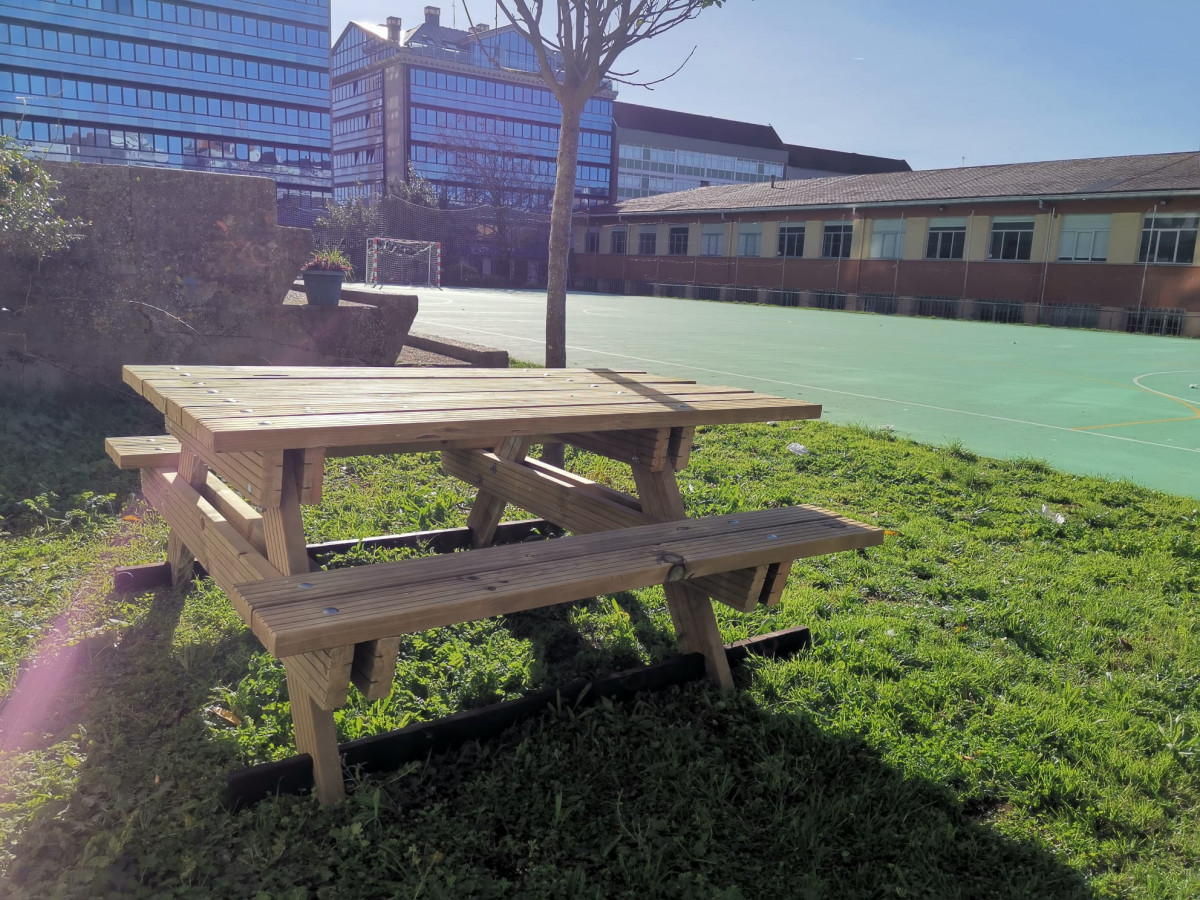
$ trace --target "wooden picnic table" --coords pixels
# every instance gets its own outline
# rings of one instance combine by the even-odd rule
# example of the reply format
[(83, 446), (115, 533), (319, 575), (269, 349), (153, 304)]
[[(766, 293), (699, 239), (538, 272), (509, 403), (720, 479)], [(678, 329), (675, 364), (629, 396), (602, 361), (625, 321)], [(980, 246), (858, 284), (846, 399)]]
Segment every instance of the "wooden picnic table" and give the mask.
[[(662, 582), (680, 647), (704, 654), (708, 678), (725, 688), (733, 686), (711, 600), (743, 610), (778, 601), (794, 558), (879, 544), (883, 532), (810, 506), (688, 521), (675, 474), (687, 465), (696, 426), (817, 418), (819, 405), (641, 372), (600, 369), (456, 369), (197, 366), (125, 366), (124, 380), (163, 413), (169, 435), (108, 439), (108, 452), (123, 468), (141, 468), (145, 495), (170, 525), (168, 557), (177, 581), (187, 577), (195, 557), (222, 588), (265, 647), (285, 663), (298, 749), (312, 756), (318, 794), (324, 802), (336, 802), (344, 792), (332, 710), (343, 704), (351, 681), (372, 699), (388, 695), (401, 636), (413, 631)], [(324, 572), (309, 558), (300, 505), (319, 502), (326, 457), (440, 451), (444, 470), (479, 488), (466, 528), (472, 552)], [(631, 469), (638, 496), (617, 491), (526, 456), (531, 443), (562, 442), (627, 463)], [(573, 533), (570, 538), (504, 547), (490, 546), (509, 502)]]

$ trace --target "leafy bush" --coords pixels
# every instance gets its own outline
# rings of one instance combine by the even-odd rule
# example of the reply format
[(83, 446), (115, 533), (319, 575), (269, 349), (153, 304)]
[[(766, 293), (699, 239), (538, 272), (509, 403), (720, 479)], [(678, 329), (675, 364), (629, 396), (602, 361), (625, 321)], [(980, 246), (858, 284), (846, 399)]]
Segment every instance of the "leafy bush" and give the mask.
[(35, 159), (27, 155), (25, 148), (9, 136), (0, 135), (0, 250), (19, 256), (30, 256), (38, 259), (63, 250), (82, 237), (80, 230), (85, 224), (80, 219), (65, 219), (55, 210), (61, 200), (54, 195), (58, 184)]

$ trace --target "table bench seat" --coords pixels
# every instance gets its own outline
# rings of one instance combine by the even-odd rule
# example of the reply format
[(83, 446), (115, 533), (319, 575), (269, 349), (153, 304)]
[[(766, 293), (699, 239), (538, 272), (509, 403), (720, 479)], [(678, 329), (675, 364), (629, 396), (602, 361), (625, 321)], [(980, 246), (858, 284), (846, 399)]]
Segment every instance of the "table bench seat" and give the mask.
[(715, 574), (881, 544), (883, 531), (814, 507), (800, 506), (648, 525), (532, 543), (485, 548), (462, 553), (244, 583), (234, 588), (250, 615), (250, 627), (268, 651), (280, 658), (667, 582), (690, 582)]

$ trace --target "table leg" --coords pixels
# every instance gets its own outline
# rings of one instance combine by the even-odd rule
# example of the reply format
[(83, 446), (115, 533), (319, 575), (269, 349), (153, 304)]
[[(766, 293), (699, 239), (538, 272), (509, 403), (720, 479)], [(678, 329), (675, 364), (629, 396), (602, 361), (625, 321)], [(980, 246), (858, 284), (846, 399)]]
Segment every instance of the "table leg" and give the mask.
[(310, 567), (301, 514), (300, 496), (303, 476), (304, 456), (303, 451), (288, 450), (283, 455), (283, 475), (280, 506), (263, 508), (263, 525), (268, 560), (285, 575), (301, 574), (310, 571)]
[[(704, 655), (707, 678), (724, 689), (733, 689), (733, 681), (710, 599), (691, 585), (669, 582), (663, 586), (680, 647), (686, 652), (699, 652)], [(675, 521), (686, 517), (682, 499), (674, 472), (668, 468), (655, 472), (645, 465), (633, 464), (632, 469), (643, 512), (654, 521)]]
[[(195, 557), (191, 550), (185, 545), (174, 529), (171, 529), (168, 539), (167, 555), (172, 577), (172, 585), (181, 589), (189, 584), (193, 576)], [(179, 455), (177, 477), (197, 491), (202, 490), (207, 480), (208, 470), (206, 465), (198, 455), (184, 448)]]
[[(507, 498), (481, 489), (468, 516), (467, 525), (471, 530), (473, 547), (477, 548), (489, 546), (493, 540), (507, 502)], [(529, 437), (507, 437), (494, 451), (500, 458), (512, 461), (525, 459), (530, 443)]]
[(285, 659), (284, 664), (287, 675), (287, 687), (297, 752), (311, 756), (316, 794), (322, 804), (329, 805), (339, 803), (346, 796), (333, 711), (323, 707), (304, 674), (293, 660)]

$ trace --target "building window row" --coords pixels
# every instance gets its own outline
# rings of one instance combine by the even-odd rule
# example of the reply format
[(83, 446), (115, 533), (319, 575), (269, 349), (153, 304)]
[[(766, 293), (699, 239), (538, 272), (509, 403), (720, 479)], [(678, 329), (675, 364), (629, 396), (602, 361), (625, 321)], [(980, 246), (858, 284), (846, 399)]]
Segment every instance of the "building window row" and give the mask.
[(218, 96), (148, 89), (106, 82), (50, 77), (20, 72), (0, 71), (0, 92), (12, 91), (19, 95), (40, 96), (136, 109), (149, 109), (191, 115), (208, 116), (329, 131), (329, 115), (302, 108), (277, 106), (227, 99)]
[[(410, 69), (410, 85), (452, 93), (465, 94), (533, 106), (541, 106), (558, 110), (558, 103), (550, 91), (522, 85), (502, 82), (480, 77), (466, 76), (414, 67)], [(605, 122), (612, 118), (612, 101), (593, 97), (586, 102), (584, 110), (585, 118), (590, 114)]]
[(338, 136), (371, 130), (381, 127), (382, 121), (382, 112), (377, 110), (371, 112), (337, 119), (333, 120), (333, 135)]
[(41, 48), (67, 53), (199, 72), (230, 77), (321, 89), (328, 89), (328, 73), (317, 69), (269, 64), (265, 62), (220, 54), (194, 52), (169, 45), (106, 38), (70, 30), (45, 29), (0, 22), (0, 44)]
[[(1188, 213), (1166, 216), (1149, 214), (1144, 218), (1137, 262), (1141, 263), (1194, 265), (1200, 230), (1200, 214)], [(1111, 215), (1068, 215), (1063, 217), (1057, 252), (1058, 261), (1107, 262), (1111, 229)], [(995, 216), (991, 221), (987, 259), (1005, 261), (1028, 261), (1032, 258), (1034, 222), (1030, 217)], [(924, 258), (931, 260), (963, 260), (965, 253), (967, 226), (966, 218), (932, 218), (927, 227)], [(903, 255), (905, 219), (873, 220), (867, 257), (873, 259), (900, 259)], [(854, 223), (837, 221), (823, 224), (821, 256), (825, 258), (849, 258)], [(782, 258), (799, 258), (804, 256), (805, 224), (780, 223), (775, 256)], [(725, 256), (725, 224), (712, 223), (701, 226), (700, 256)], [(737, 255), (745, 257), (760, 256), (762, 223), (744, 223), (739, 226)], [(687, 254), (686, 226), (672, 227), (668, 253), (672, 255)], [(639, 238), (639, 255), (654, 255), (652, 226), (644, 226)], [(612, 253), (625, 253), (625, 233), (613, 231)]]
[(557, 147), (559, 128), (501, 117), (467, 114), (421, 106), (412, 106), (410, 110), (410, 122), (414, 125), (425, 125), (441, 129), (462, 132), (470, 139), (483, 135), (490, 135), (536, 141)]
[(282, 174), (301, 174), (303, 170), (329, 170), (330, 154), (321, 151), (291, 147), (272, 146), (191, 135), (167, 134), (80, 124), (69, 124), (6, 117), (0, 120), (0, 133), (36, 145), (64, 145), (68, 148), (98, 148), (244, 162), (264, 167), (273, 167)]
[(393, 44), (367, 35), (354, 28), (334, 50), (331, 61), (331, 70), (335, 76), (381, 62), (395, 55), (398, 48)]
[(282, 21), (217, 11), (186, 4), (154, 0), (62, 0), (54, 0), (61, 5), (96, 10), (214, 30), (319, 48), (329, 48), (328, 33), (320, 29), (309, 28)]
[(335, 85), (332, 91), (332, 100), (336, 102), (348, 100), (373, 92), (382, 91), (382, 73), (377, 72), (365, 77)]
[(335, 153), (333, 156), (335, 166), (350, 166), (371, 164), (376, 161), (376, 150), (379, 148), (367, 148), (352, 151)]

